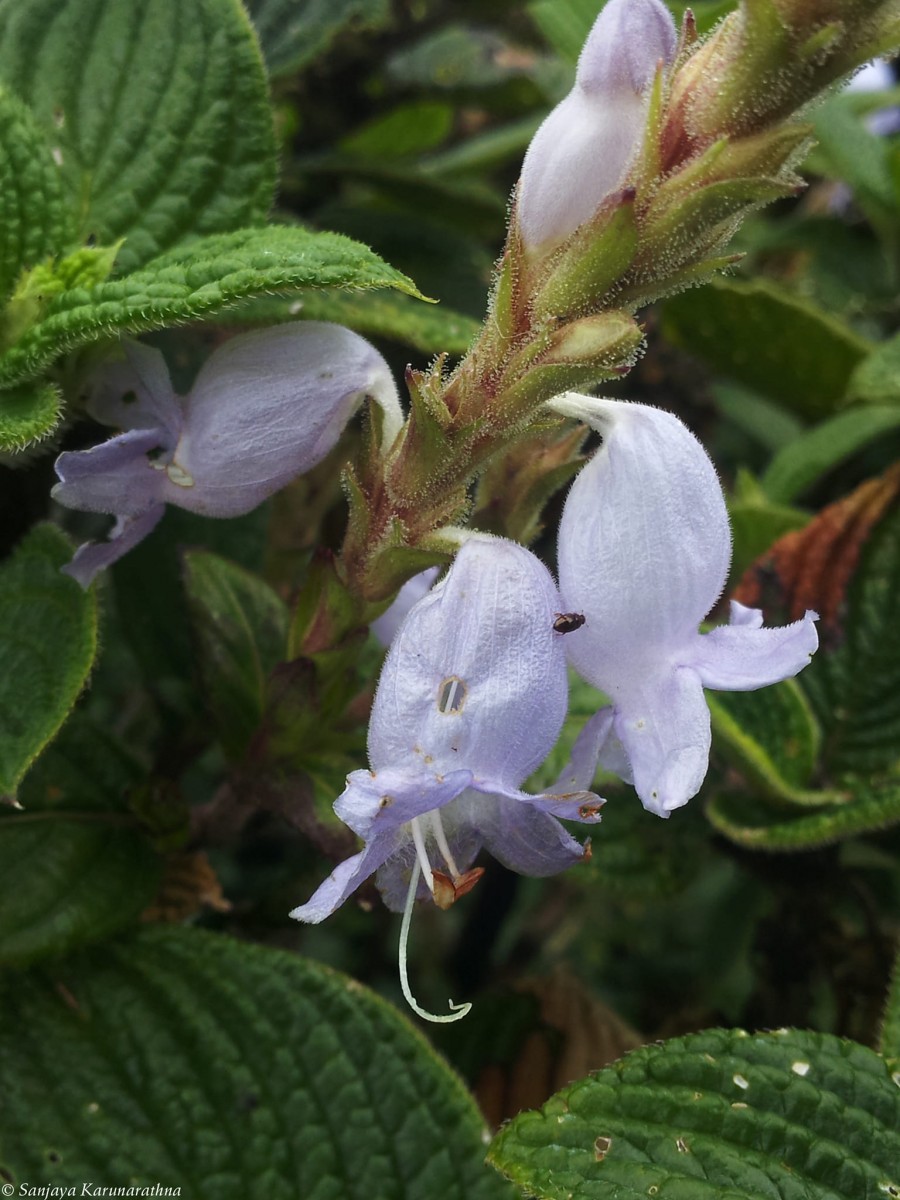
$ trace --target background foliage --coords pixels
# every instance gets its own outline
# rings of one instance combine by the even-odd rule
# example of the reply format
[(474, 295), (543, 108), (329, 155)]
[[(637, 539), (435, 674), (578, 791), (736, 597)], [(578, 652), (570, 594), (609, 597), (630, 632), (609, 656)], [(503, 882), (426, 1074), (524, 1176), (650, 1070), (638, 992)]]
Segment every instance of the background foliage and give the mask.
[[(736, 239), (743, 258), (728, 275), (644, 311), (648, 353), (613, 391), (674, 409), (710, 448), (727, 489), (735, 533), (731, 596), (764, 607), (770, 624), (817, 608), (823, 647), (800, 678), (761, 693), (713, 696), (714, 765), (701, 795), (663, 824), (613, 779), (590, 863), (552, 880), (519, 879), (491, 861), (479, 887), (449, 914), (417, 913), (412, 971), (424, 995), (475, 1000), (467, 1021), (424, 1037), (394, 1008), (396, 923), (368, 889), (321, 927), (301, 928), (286, 915), (355, 844), (330, 811), (347, 771), (364, 763), (364, 719), (382, 651), (373, 637), (339, 649), (325, 693), (312, 687), (315, 662), (292, 655), (298, 589), (340, 543), (347, 514), (338, 472), (363, 435), (355, 426), (332, 457), (246, 518), (214, 522), (170, 509), (156, 533), (85, 594), (57, 568), (103, 521), (51, 505), (53, 454), (98, 440), (78, 401), (83, 376), (122, 333), (153, 333), (183, 391), (211, 347), (236, 328), (298, 318), (337, 320), (374, 339), (396, 369), (464, 351), (478, 329), (521, 157), (544, 113), (564, 94), (597, 1), (290, 0), (147, 0), (0, 0), (0, 543), (0, 879), (0, 1177), (11, 1183), (177, 1184), (182, 1195), (329, 1198), (735, 1196), (877, 1197), (900, 1194), (900, 977), (894, 964), (900, 919), (900, 310), (900, 140), (871, 132), (867, 114), (899, 97), (834, 94), (813, 111), (818, 142), (802, 166), (807, 190), (750, 218)], [(553, 779), (596, 696), (575, 682), (563, 741), (534, 784)], [(551, 498), (534, 546), (552, 564), (559, 493)], [(501, 1132), (485, 1165), (487, 1128), (545, 1101)], [(699, 0), (698, 23), (708, 29), (730, 5)]]

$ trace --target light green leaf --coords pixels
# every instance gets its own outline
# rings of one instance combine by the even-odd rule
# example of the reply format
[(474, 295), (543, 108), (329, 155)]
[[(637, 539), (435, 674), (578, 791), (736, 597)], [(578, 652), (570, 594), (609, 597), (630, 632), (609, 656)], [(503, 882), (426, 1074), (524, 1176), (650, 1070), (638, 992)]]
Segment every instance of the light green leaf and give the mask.
[(525, 1112), (501, 1130), (491, 1146), (490, 1160), (529, 1195), (555, 1200), (647, 1200), (757, 1200), (769, 1196), (789, 1200), (874, 1200), (900, 1193), (900, 1090), (880, 1057), (866, 1047), (828, 1035), (790, 1030), (759, 1034), (715, 1029), (635, 1050), (614, 1064), (558, 1093), (538, 1112)]
[(59, 389), (53, 383), (31, 382), (0, 390), (0, 449), (17, 451), (47, 436), (59, 422), (62, 397)]
[(473, 342), (481, 327), (479, 322), (444, 305), (429, 305), (396, 291), (356, 292), (347, 290), (309, 289), (299, 298), (260, 297), (227, 313), (220, 320), (272, 324), (300, 318), (305, 319), (331, 321), (348, 326), (364, 336), (385, 338), (404, 343), (425, 354), (443, 353), (463, 354)]
[(856, 399), (875, 404), (897, 404), (900, 399), (900, 335), (896, 335), (877, 347), (855, 368), (848, 385), (848, 396), (852, 399)]
[(216, 555), (205, 551), (189, 551), (184, 555), (185, 581), (195, 646), (197, 650), (204, 697), (213, 716), (224, 750), (233, 757), (240, 757), (260, 723), (266, 707), (268, 674), (286, 655), (289, 614), (286, 604), (261, 578)]
[(872, 348), (869, 343), (835, 318), (768, 280), (717, 279), (705, 286), (666, 300), (663, 311), (663, 328), (665, 337), (732, 379), (784, 405), (790, 411), (812, 419), (832, 412), (844, 397), (851, 374)]
[(231, 1200), (512, 1200), (516, 1192), (484, 1164), (483, 1122), (470, 1095), (425, 1040), (392, 1008), (349, 978), (290, 954), (195, 930), (157, 927), (56, 967), (52, 982), (37, 975), (7, 975), (0, 983), (0, 1075), (3, 1079), (0, 1172), (14, 1184), (47, 1178), (49, 1156), (54, 1183), (180, 1187), (182, 1198)]
[(854, 111), (856, 96), (837, 94), (810, 113), (816, 137), (816, 167), (824, 165), (828, 174), (852, 187), (856, 199), (874, 222), (884, 230), (897, 223), (897, 200), (889, 164), (890, 141), (873, 133), (867, 126), (863, 115)]
[(385, 27), (390, 21), (391, 16), (389, 0), (247, 0), (247, 7), (260, 39), (267, 67), (274, 78), (298, 71), (326, 51), (337, 36), (346, 31), (370, 31)]
[(93, 663), (97, 646), (97, 609), (94, 591), (86, 591), (59, 570), (71, 557), (72, 547), (67, 538), (52, 525), (39, 525), (30, 532), (0, 569), (0, 658), (4, 667), (0, 673), (0, 794), (13, 795), (26, 769), (59, 729), (84, 686)]
[(113, 243), (125, 235), (118, 268), (130, 271), (187, 238), (226, 231), (264, 219), (272, 200), (275, 176), (275, 147), (263, 65), (249, 21), (238, 0), (131, 0), (127, 3), (87, 0), (0, 0), (0, 76), (31, 108), (55, 151), (76, 227), (75, 242)]
[(9, 295), (22, 271), (35, 266), (46, 257), (60, 250), (67, 241), (67, 217), (63, 204), (59, 170), (51, 157), (51, 149), (27, 108), (4, 88), (0, 88), (0, 301)]
[(852, 456), (871, 442), (900, 428), (900, 407), (873, 407), (840, 413), (806, 432), (783, 448), (775, 455), (761, 479), (762, 488), (773, 501), (787, 503), (793, 501), (827, 472)]
[(8, 385), (34, 376), (60, 353), (116, 333), (134, 333), (219, 313), (237, 301), (274, 291), (289, 291), (308, 287), (397, 288), (412, 295), (418, 294), (412, 282), (362, 245), (340, 235), (280, 226), (210, 236), (154, 260), (142, 269), (94, 286), (63, 292), (50, 303), (43, 318), (0, 358), (0, 383)]
[(740, 579), (746, 569), (762, 555), (783, 535), (793, 530), (800, 529), (809, 523), (810, 515), (802, 510), (772, 502), (752, 475), (743, 468), (739, 468), (735, 485), (735, 494), (727, 503), (732, 526), (733, 552), (730, 575), (732, 579)]
[[(718, 795), (707, 805), (707, 816), (715, 828), (732, 841), (746, 848), (776, 852), (814, 849), (839, 842), (858, 835), (874, 832), (900, 823), (900, 783), (877, 784), (857, 777), (841, 780), (846, 787), (844, 804), (826, 803), (823, 807), (787, 817), (783, 808), (777, 810), (759, 798), (742, 795)], [(833, 792), (822, 797), (826, 801), (835, 797)]]

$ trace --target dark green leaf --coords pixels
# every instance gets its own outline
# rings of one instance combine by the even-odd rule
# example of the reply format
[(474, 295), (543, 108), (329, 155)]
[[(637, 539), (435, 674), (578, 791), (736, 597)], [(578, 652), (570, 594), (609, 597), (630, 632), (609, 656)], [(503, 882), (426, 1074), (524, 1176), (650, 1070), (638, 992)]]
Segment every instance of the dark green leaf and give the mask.
[(649, 1195), (668, 1200), (756, 1200), (765, 1195), (790, 1200), (876, 1200), (900, 1193), (900, 1089), (890, 1076), (883, 1060), (868, 1048), (827, 1035), (789, 1030), (754, 1035), (717, 1029), (634, 1050), (617, 1063), (560, 1092), (538, 1112), (524, 1112), (500, 1132), (492, 1145), (490, 1160), (529, 1194), (552, 1200), (644, 1200)]
[[(878, 784), (859, 778), (844, 779), (846, 800), (841, 804), (829, 803), (801, 815), (787, 816), (783, 808), (777, 809), (757, 798), (740, 795), (719, 795), (712, 800), (707, 809), (707, 815), (716, 829), (733, 841), (747, 848), (769, 851), (790, 851), (814, 849), (885, 828), (900, 823), (900, 786), (896, 783)], [(835, 798), (833, 793), (821, 795), (824, 802)]]
[(97, 0), (1, 0), (0, 5), (0, 77), (31, 107), (58, 157), (69, 204), (77, 224), (76, 241), (108, 244), (127, 237), (119, 258), (119, 269), (133, 270), (186, 238), (223, 232), (263, 220), (272, 201), (275, 176), (275, 147), (263, 67), (247, 16), (238, 0), (135, 0), (119, 5)]
[(896, 335), (874, 349), (855, 369), (849, 381), (848, 390), (849, 397), (875, 404), (896, 404), (900, 399), (900, 335)]
[(414, 296), (418, 294), (410, 280), (389, 266), (366, 247), (340, 235), (279, 226), (211, 236), (157, 258), (140, 270), (95, 286), (63, 292), (50, 303), (42, 319), (0, 358), (0, 381), (8, 385), (34, 376), (60, 353), (117, 332), (135, 333), (218, 313), (238, 301), (266, 293), (314, 287), (380, 288), (395, 287)]
[(783, 404), (789, 410), (810, 419), (831, 413), (843, 398), (852, 372), (870, 351), (870, 344), (832, 316), (767, 280), (716, 280), (702, 288), (683, 293), (664, 302), (663, 331), (669, 339), (734, 380)]
[(447, 138), (453, 126), (454, 110), (449, 104), (427, 101), (421, 101), (400, 106), (369, 121), (364, 125), (345, 136), (338, 144), (338, 150), (352, 155), (383, 160), (390, 160), (414, 157), (437, 147)]
[(881, 1033), (880, 1044), (881, 1053), (889, 1060), (890, 1066), (896, 1070), (894, 1077), (900, 1087), (900, 951), (899, 949), (894, 964)]
[(794, 804), (822, 803), (821, 793), (808, 791), (817, 760), (821, 737), (819, 727), (802, 691), (794, 680), (787, 680), (760, 691), (708, 694), (707, 699), (712, 716), (716, 748), (727, 758), (737, 764), (745, 775), (770, 795)]
[(794, 500), (830, 470), (876, 439), (894, 433), (900, 426), (900, 407), (860, 408), (838, 414), (805, 433), (784, 447), (772, 460), (760, 482), (767, 495), (776, 502), (788, 503)]
[(97, 649), (97, 609), (95, 596), (59, 571), (71, 557), (72, 547), (64, 535), (52, 525), (41, 525), (32, 530), (8, 561), (0, 567), (0, 627), (2, 636), (0, 683), (0, 794), (13, 794), (27, 767), (57, 732), (87, 680)]
[(227, 753), (236, 758), (246, 749), (266, 710), (268, 673), (286, 656), (288, 609), (282, 600), (262, 579), (216, 555), (201, 551), (189, 551), (184, 556), (186, 588), (205, 699), (215, 720), (221, 742)]
[(385, 27), (390, 21), (390, 0), (247, 0), (248, 11), (258, 33), (269, 72), (274, 77), (296, 72), (325, 52), (336, 37), (345, 30), (367, 31)]
[(483, 1121), (462, 1085), (422, 1038), (388, 1005), (345, 976), (289, 954), (187, 929), (155, 928), (54, 969), (53, 977), (8, 975), (3, 981), (0, 1073), (4, 1081), (0, 1130), (0, 1170), (14, 1183), (47, 1178), (49, 1155), (56, 1184), (153, 1185), (179, 1187), (185, 1200), (507, 1200), (516, 1193), (484, 1164)]
[(13, 289), (22, 271), (35, 266), (48, 256), (60, 250), (66, 242), (66, 213), (63, 205), (59, 170), (53, 160), (50, 147), (27, 108), (5, 89), (0, 89), (0, 299), (6, 298)]
[(0, 963), (21, 965), (103, 938), (134, 921), (153, 896), (160, 877), (160, 861), (147, 838), (127, 815), (46, 813), (0, 817), (0, 875), (3, 879), (5, 899), (0, 914)]

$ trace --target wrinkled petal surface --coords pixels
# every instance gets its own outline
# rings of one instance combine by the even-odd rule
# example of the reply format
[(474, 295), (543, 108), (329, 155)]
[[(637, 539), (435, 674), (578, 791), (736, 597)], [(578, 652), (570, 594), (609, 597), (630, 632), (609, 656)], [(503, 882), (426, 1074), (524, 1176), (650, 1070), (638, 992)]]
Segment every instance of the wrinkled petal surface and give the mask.
[(818, 637), (815, 625), (818, 615), (809, 610), (802, 619), (787, 626), (766, 629), (759, 625), (732, 624), (720, 627), (704, 635), (698, 634), (680, 657), (680, 662), (696, 670), (706, 688), (734, 691), (754, 690), (796, 675), (807, 665), (818, 646)]
[(672, 413), (638, 404), (569, 395), (552, 403), (556, 411), (585, 420), (603, 434), (604, 444), (578, 476), (566, 500), (559, 533), (559, 579), (565, 610), (586, 613), (586, 624), (565, 637), (567, 653), (579, 673), (618, 703), (618, 691), (633, 673), (646, 673), (662, 658), (670, 658), (690, 639), (721, 593), (730, 563), (731, 539), (724, 498), (714, 466), (699, 441)]
[(71, 576), (86, 589), (99, 572), (116, 561), (132, 549), (152, 531), (161, 519), (165, 511), (163, 505), (155, 505), (136, 517), (125, 516), (118, 518), (105, 543), (85, 543), (77, 549), (71, 561), (60, 569)]
[(403, 421), (396, 389), (386, 362), (374, 347), (353, 332), (335, 324), (308, 321), (268, 328), (235, 337), (217, 349), (205, 363), (186, 402), (183, 432), (173, 457), (181, 483), (174, 483), (168, 501), (207, 515), (225, 517), (247, 513), (294, 478), (316, 465), (335, 445), (346, 424), (365, 396), (372, 395), (384, 409), (384, 443), (392, 442)]
[(559, 734), (567, 709), (567, 680), (563, 640), (552, 628), (560, 597), (546, 567), (526, 549), (504, 539), (476, 536), (465, 542), (447, 576), (412, 608), (391, 645), (376, 692), (369, 729), (369, 756), (374, 769), (416, 760), (439, 773), (462, 767), (471, 770), (476, 780), (518, 786), (545, 758)]
[(672, 60), (677, 37), (671, 15), (661, 0), (609, 0), (595, 23), (581, 53), (573, 89), (548, 116), (535, 135), (526, 154), (517, 191), (517, 221), (526, 245), (535, 246), (560, 242), (593, 216), (605, 197), (620, 187), (642, 141), (646, 112), (646, 91), (659, 63)]
[(439, 567), (431, 567), (413, 577), (402, 586), (393, 602), (387, 610), (371, 624), (371, 630), (384, 647), (390, 646), (402, 622), (410, 610), (432, 587), (440, 571)]
[(474, 823), (477, 815), (477, 827), (484, 845), (491, 855), (508, 868), (524, 875), (543, 877), (560, 872), (584, 858), (585, 849), (554, 817), (516, 796), (496, 793), (480, 797), (477, 811), (470, 818)]
[(60, 482), (53, 487), (52, 496), (68, 508), (126, 516), (136, 516), (161, 503), (165, 495), (165, 475), (151, 463), (148, 454), (164, 445), (165, 432), (159, 429), (129, 430), (88, 450), (62, 453), (56, 460), (55, 469)]

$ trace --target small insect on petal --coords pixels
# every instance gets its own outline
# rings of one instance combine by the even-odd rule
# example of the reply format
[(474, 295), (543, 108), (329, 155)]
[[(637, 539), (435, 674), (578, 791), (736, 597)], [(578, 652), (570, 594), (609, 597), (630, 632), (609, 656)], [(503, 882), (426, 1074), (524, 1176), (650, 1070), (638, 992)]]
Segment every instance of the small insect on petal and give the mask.
[(583, 626), (586, 622), (585, 614), (572, 612), (570, 613), (555, 613), (555, 618), (552, 626), (554, 631), (561, 634), (566, 634), (574, 631)]

